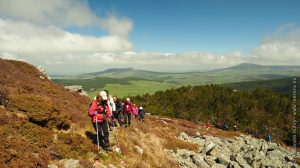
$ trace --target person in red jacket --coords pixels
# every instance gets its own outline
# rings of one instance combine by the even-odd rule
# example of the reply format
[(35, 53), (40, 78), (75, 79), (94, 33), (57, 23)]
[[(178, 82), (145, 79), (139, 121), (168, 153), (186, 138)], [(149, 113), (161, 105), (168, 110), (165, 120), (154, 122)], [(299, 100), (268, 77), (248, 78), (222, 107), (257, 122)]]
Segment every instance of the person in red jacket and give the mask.
[(111, 115), (110, 109), (107, 103), (107, 97), (105, 92), (105, 94), (100, 92), (100, 94), (97, 94), (97, 95), (94, 100), (93, 100), (89, 109), (89, 116), (91, 116), (94, 129), (96, 130), (98, 137), (98, 142), (101, 147), (105, 150), (110, 151), (112, 151), (109, 141), (109, 131), (108, 129), (107, 118), (112, 116)]
[(131, 115), (133, 111), (132, 103), (131, 103), (129, 98), (126, 98), (126, 99), (123, 105), (123, 109), (124, 123), (125, 127), (130, 126), (131, 122)]

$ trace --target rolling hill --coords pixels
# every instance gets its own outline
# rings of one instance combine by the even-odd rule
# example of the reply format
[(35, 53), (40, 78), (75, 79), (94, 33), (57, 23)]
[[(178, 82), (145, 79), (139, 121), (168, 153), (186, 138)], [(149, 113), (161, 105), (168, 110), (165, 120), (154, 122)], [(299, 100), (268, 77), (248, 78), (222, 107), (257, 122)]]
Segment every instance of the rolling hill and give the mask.
[[(112, 93), (123, 96), (137, 94), (141, 95), (147, 93), (151, 94), (157, 91), (164, 90), (170, 88), (179, 87), (185, 85), (193, 85), (191, 86), (210, 84), (217, 84), (232, 83), (250, 81), (254, 81), (278, 79), (286, 78), (294, 76), (300, 76), (300, 66), (270, 66), (245, 63), (231, 67), (204, 72), (185, 72), (181, 73), (159, 72), (140, 70), (131, 68), (113, 69), (109, 69), (104, 71), (84, 74), (73, 76), (53, 76), (54, 81), (66, 85), (82, 85), (84, 89), (91, 93), (102, 88), (109, 89)], [(140, 86), (148, 89), (136, 89), (140, 87)], [(131, 87), (131, 91), (127, 89)], [(132, 93), (136, 90), (140, 91)]]

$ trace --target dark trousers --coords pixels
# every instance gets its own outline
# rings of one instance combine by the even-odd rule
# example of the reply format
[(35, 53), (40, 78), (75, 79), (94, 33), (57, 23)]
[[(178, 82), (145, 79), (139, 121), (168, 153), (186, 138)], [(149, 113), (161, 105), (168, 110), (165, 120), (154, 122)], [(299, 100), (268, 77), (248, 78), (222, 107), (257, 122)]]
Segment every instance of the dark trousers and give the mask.
[[(102, 148), (105, 148), (110, 146), (109, 141), (109, 132), (107, 122), (106, 120), (102, 122), (98, 122), (97, 124), (98, 128), (98, 132), (99, 144)], [(93, 123), (93, 126), (96, 132), (97, 132), (96, 123)]]
[(120, 126), (124, 125), (123, 124), (121, 113), (120, 109), (119, 111), (115, 111), (113, 112), (114, 122), (117, 122), (114, 120), (118, 120)]
[(145, 114), (144, 113), (140, 113), (139, 115), (139, 119), (143, 121), (145, 117)]
[(128, 124), (129, 126), (131, 123), (131, 113), (123, 112), (124, 118), (124, 124)]

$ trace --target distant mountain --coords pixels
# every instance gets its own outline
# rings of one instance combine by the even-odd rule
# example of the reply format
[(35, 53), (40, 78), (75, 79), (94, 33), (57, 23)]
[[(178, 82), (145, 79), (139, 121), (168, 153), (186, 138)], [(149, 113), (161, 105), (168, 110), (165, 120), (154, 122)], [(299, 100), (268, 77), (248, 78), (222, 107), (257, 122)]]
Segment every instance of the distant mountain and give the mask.
[(75, 78), (80, 79), (101, 77), (118, 78), (125, 78), (132, 77), (145, 79), (150, 80), (170, 80), (175, 78), (183, 79), (190, 78), (195, 76), (200, 77), (200, 76), (205, 78), (207, 77), (218, 76), (220, 77), (237, 75), (239, 76), (243, 76), (247, 75), (248, 80), (255, 80), (261, 77), (257, 77), (258, 75), (262, 75), (262, 79), (273, 79), (282, 78), (290, 76), (300, 76), (300, 66), (288, 66), (266, 65), (262, 65), (247, 63), (243, 63), (238, 65), (222, 69), (218, 69), (204, 72), (184, 72), (180, 73), (162, 72), (157, 72), (145, 70), (136, 69), (132, 68), (115, 68), (109, 69), (102, 71), (82, 74), (78, 75), (68, 76), (61, 76), (57, 75), (51, 77), (58, 79), (71, 79)]
[(212, 70), (213, 71), (208, 71), (209, 73), (224, 72), (242, 72), (246, 71), (253, 72), (269, 74), (276, 74), (289, 73), (300, 74), (300, 66), (296, 66), (278, 65), (263, 65), (247, 63), (243, 63), (238, 65), (222, 69)]
[(163, 76), (168, 76), (166, 75), (171, 74), (173, 73), (161, 72), (156, 72), (152, 71), (142, 70), (131, 68), (114, 68), (112, 69), (108, 69), (104, 71), (89, 73), (78, 75), (77, 78), (91, 78), (100, 77), (119, 78), (125, 78), (132, 77), (136, 78), (149, 79), (151, 80), (162, 77)]
[[(98, 89), (101, 87), (106, 86), (106, 84), (121, 84), (125, 87), (133, 81), (153, 81), (157, 82), (161, 84), (165, 84), (170, 85), (170, 87), (176, 86), (189, 85), (195, 86), (195, 85), (218, 84), (241, 82), (253, 81), (270, 80), (286, 78), (290, 78), (295, 76), (300, 78), (300, 66), (285, 66), (263, 65), (253, 64), (247, 63), (243, 63), (238, 65), (222, 69), (220, 69), (204, 72), (185, 72), (181, 73), (159, 72), (135, 69), (133, 68), (108, 69), (104, 71), (83, 74), (75, 76), (57, 76), (52, 78), (56, 79), (54, 81), (68, 85), (69, 84), (81, 85), (85, 87), (88, 86), (93, 86), (92, 89)], [(153, 89), (157, 91), (159, 87)], [(145, 85), (145, 87), (151, 87), (146, 85)], [(58, 79), (64, 79), (62, 80), (56, 80)], [(142, 95), (145, 92), (141, 92)]]

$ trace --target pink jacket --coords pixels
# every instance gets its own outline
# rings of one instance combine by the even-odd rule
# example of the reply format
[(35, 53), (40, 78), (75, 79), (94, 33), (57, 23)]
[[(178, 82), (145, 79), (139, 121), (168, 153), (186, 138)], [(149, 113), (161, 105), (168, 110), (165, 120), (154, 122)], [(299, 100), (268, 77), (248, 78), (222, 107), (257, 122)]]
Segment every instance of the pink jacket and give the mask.
[[(98, 105), (96, 100), (93, 100), (93, 101), (90, 107), (89, 112), (89, 116), (93, 117), (92, 118), (92, 122), (96, 123), (96, 120), (97, 118), (97, 122), (101, 122), (105, 120), (104, 111), (104, 107)], [(111, 115), (111, 114), (110, 110), (108, 106), (105, 107), (106, 111), (106, 115), (110, 117)]]
[(130, 101), (127, 105), (124, 101), (123, 107), (123, 111), (127, 113), (132, 113), (133, 109), (132, 107), (132, 103)]
[(138, 107), (134, 107), (133, 109), (133, 113), (134, 115), (138, 115)]

